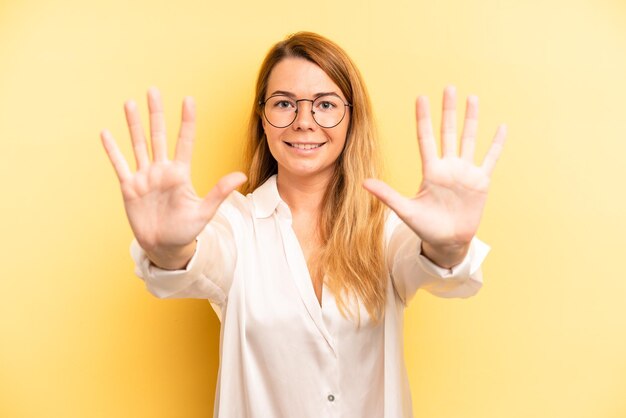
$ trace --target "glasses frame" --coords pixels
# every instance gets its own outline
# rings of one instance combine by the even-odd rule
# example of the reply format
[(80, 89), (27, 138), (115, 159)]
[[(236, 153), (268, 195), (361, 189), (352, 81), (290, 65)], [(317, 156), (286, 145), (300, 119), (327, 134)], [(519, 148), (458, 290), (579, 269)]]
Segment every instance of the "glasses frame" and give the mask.
[[(263, 116), (268, 123), (272, 126), (281, 129), (286, 128), (290, 126), (294, 123), (297, 118), (298, 113), (299, 109), (299, 102), (305, 101), (311, 103), (311, 110), (312, 118), (319, 127), (326, 129), (330, 129), (335, 127), (339, 125), (343, 120), (347, 112), (346, 107), (352, 108), (354, 106), (352, 104), (343, 102), (343, 99), (336, 94), (326, 94), (318, 97), (314, 99), (301, 99), (295, 100), (296, 105), (296, 109), (294, 113), (294, 117), (290, 123), (284, 126), (278, 126), (271, 123), (265, 112), (265, 106), (267, 102), (271, 99), (275, 97), (282, 96), (287, 97), (293, 100), (293, 98), (287, 95), (283, 94), (275, 94), (264, 100), (259, 100), (258, 104), (262, 107), (262, 112)], [(328, 96), (335, 96), (343, 103), (344, 107), (344, 113), (339, 121), (335, 125), (329, 126), (323, 126), (317, 121), (315, 117), (315, 113), (313, 103), (321, 98), (325, 97)]]

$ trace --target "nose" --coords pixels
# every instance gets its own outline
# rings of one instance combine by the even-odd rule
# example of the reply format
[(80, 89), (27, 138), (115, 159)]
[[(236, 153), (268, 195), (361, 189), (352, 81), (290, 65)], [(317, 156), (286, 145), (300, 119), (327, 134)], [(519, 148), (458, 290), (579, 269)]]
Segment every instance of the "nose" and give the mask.
[(292, 125), (293, 129), (298, 130), (312, 130), (316, 128), (317, 124), (313, 117), (313, 101), (306, 99), (301, 99), (297, 101), (297, 109), (296, 118)]

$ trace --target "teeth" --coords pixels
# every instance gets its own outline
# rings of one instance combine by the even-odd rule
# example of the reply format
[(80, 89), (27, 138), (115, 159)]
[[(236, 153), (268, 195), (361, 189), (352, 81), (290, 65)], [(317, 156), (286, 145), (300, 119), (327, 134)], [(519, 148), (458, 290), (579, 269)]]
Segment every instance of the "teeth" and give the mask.
[(295, 144), (291, 143), (290, 145), (295, 148), (306, 150), (308, 150), (318, 148), (322, 146), (324, 144)]

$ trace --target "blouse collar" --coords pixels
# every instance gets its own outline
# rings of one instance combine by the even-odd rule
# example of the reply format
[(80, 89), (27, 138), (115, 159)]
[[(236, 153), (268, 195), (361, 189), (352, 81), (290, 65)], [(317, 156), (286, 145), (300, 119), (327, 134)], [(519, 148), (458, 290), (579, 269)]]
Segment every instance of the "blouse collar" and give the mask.
[(271, 216), (274, 212), (278, 210), (279, 214), (284, 211), (282, 209), (287, 209), (285, 213), (290, 217), (290, 212), (287, 206), (280, 196), (278, 192), (276, 180), (276, 173), (268, 179), (252, 193), (252, 198), (254, 206), (254, 216), (257, 218), (266, 218)]

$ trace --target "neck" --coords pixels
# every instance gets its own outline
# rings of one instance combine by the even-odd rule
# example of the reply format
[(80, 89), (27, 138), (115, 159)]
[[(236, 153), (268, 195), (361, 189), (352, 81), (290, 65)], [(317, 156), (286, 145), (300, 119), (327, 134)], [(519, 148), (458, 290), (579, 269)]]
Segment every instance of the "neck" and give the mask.
[(281, 197), (289, 207), (292, 213), (302, 213), (302, 212), (319, 214), (324, 197), (332, 175), (304, 177), (294, 176), (279, 170), (277, 177), (277, 183), (278, 191)]

